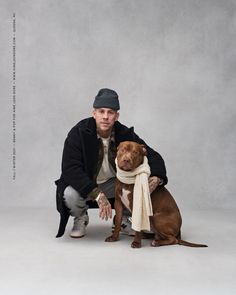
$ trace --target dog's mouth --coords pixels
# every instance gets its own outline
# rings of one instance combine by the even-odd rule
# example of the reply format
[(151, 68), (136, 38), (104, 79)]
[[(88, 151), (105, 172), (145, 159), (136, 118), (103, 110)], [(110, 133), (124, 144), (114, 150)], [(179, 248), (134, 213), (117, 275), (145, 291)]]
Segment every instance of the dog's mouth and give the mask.
[(128, 162), (120, 162), (122, 163), (118, 163), (118, 167), (122, 170), (127, 171), (132, 171), (133, 169), (132, 164)]
[(132, 171), (132, 169), (128, 167), (119, 167), (121, 170), (126, 171)]

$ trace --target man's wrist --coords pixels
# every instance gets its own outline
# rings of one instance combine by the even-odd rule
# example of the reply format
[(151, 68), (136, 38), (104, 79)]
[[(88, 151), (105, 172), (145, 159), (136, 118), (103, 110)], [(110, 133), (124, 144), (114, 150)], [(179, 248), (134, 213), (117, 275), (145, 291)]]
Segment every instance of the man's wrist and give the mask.
[(164, 182), (162, 178), (159, 178), (159, 181), (158, 186), (162, 185)]
[(101, 190), (97, 187), (93, 189), (88, 195), (89, 199), (92, 199), (94, 202), (96, 200), (97, 202), (97, 198), (100, 199), (98, 198), (101, 192)]
[(97, 202), (98, 202), (102, 193), (101, 191), (95, 199)]

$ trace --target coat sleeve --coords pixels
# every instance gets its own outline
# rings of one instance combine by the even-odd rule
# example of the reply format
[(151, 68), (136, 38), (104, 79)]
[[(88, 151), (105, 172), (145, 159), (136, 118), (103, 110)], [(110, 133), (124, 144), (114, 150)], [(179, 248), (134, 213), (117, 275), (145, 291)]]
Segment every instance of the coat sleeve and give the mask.
[(72, 129), (69, 133), (65, 141), (62, 159), (62, 176), (65, 181), (68, 185), (71, 185), (74, 189), (78, 191), (83, 198), (86, 198), (91, 191), (97, 187), (96, 182), (89, 177), (87, 172), (83, 158), (83, 153), (82, 149), (81, 140), (78, 130)]
[(166, 174), (166, 170), (165, 163), (161, 155), (150, 147), (134, 132), (133, 137), (134, 135), (134, 141), (139, 143), (145, 145), (145, 146), (147, 150), (147, 154), (148, 162), (150, 166), (151, 172), (151, 176), (156, 176), (162, 179), (163, 180), (163, 184), (161, 185), (166, 185), (168, 181), (167, 175)]

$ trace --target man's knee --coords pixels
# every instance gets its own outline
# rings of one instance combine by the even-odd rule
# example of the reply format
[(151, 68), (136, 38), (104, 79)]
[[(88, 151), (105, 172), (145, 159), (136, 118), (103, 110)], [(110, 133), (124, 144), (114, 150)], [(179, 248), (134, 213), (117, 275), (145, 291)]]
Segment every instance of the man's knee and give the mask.
[(64, 192), (64, 196), (63, 197), (67, 208), (70, 209), (70, 213), (72, 216), (76, 216), (78, 217), (85, 214), (88, 208), (88, 207), (86, 204), (86, 200), (80, 196), (80, 194), (74, 189), (70, 186), (67, 186)]

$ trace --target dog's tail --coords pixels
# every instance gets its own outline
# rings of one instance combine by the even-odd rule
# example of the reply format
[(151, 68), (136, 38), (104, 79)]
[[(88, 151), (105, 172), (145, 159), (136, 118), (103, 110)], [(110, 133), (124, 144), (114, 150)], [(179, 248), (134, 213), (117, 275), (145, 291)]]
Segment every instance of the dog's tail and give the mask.
[(206, 245), (202, 244), (198, 244), (189, 242), (179, 239), (178, 240), (178, 244), (181, 245), (191, 247), (209, 247)]

